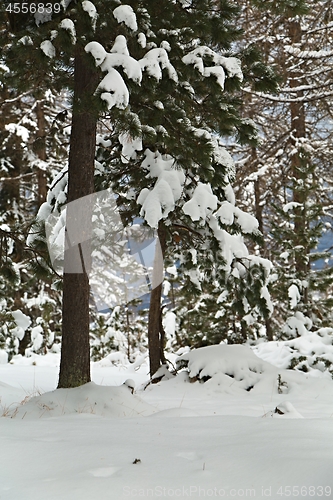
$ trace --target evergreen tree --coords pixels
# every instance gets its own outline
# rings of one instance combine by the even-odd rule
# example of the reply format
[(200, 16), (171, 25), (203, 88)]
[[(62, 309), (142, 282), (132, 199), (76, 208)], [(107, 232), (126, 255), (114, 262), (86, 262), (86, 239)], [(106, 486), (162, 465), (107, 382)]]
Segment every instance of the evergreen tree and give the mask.
[[(237, 279), (242, 279), (247, 268), (253, 265), (238, 233), (256, 233), (257, 223), (249, 216), (245, 224), (246, 215), (234, 207), (234, 200), (230, 183), (234, 176), (232, 160), (223, 146), (216, 141), (215, 135), (237, 135), (240, 141), (256, 142), (256, 131), (249, 120), (240, 118), (237, 109), (240, 103), (235, 92), (240, 88), (242, 75), (239, 63), (231, 49), (232, 43), (240, 33), (234, 28), (237, 10), (226, 2), (198, 2), (187, 5), (176, 2), (175, 9), (169, 9), (169, 2), (160, 2), (161, 16), (151, 16), (151, 30), (145, 43), (151, 50), (169, 56), (165, 68), (171, 78), (160, 79), (160, 73), (150, 68), (151, 77), (143, 80), (142, 86), (150, 84), (145, 92), (131, 95), (131, 112), (128, 117), (132, 124), (131, 135), (119, 137), (119, 153), (121, 159), (106, 153), (106, 161), (114, 191), (120, 194), (119, 203), (125, 218), (137, 213), (137, 203), (143, 206), (141, 212), (149, 225), (157, 229), (164, 261), (180, 258), (181, 265), (187, 267), (187, 280), (196, 282), (202, 273), (208, 283), (215, 279), (216, 288), (224, 288), (227, 276), (230, 288)], [(161, 314), (161, 274), (159, 284), (152, 290), (149, 320), (149, 334), (151, 375), (163, 364)], [(257, 273), (257, 286), (255, 293), (262, 313), (267, 314), (268, 310), (260, 299), (260, 289), (266, 285), (267, 272)], [(241, 274), (232, 278), (230, 265), (241, 266)], [(114, 139), (122, 130), (123, 122), (115, 122)], [(194, 264), (189, 256), (192, 250), (198, 252), (198, 261)], [(249, 293), (251, 288), (239, 286), (239, 295)], [(241, 256), (237, 264), (237, 246)], [(170, 185), (169, 191), (164, 190), (165, 183)], [(213, 212), (220, 206), (217, 217)], [(230, 232), (235, 234), (227, 240)], [(234, 300), (231, 307), (236, 307)]]
[[(51, 288), (52, 280), (45, 262), (47, 256), (44, 242), (30, 249), (26, 242), (31, 226), (31, 221), (46, 196), (46, 182), (50, 180), (62, 161), (66, 148), (63, 144), (64, 136), (55, 125), (55, 118), (61, 107), (57, 96), (32, 86), (28, 92), (20, 91), (20, 84), (12, 79), (4, 55), (10, 44), (10, 31), (6, 29), (2, 11), (2, 20), (1, 29), (4, 46), (0, 80), (0, 115), (1, 125), (0, 134), (2, 146), (0, 152), (1, 171), (0, 198), (0, 233), (1, 244), (0, 267), (1, 311), (4, 319), (1, 326), (1, 333), (3, 344), (10, 357), (32, 351), (44, 351), (52, 347), (54, 339), (59, 334), (58, 324), (61, 320), (59, 309), (59, 293)], [(27, 317), (26, 330), (20, 330), (11, 312), (21, 311)], [(43, 340), (36, 340), (37, 331), (42, 334)], [(49, 135), (46, 139), (46, 129)]]
[[(318, 252), (318, 245), (323, 246), (322, 240), (330, 223), (330, 187), (331, 181), (330, 168), (332, 157), (329, 102), (332, 91), (329, 39), (331, 28), (329, 21), (331, 2), (309, 2), (301, 0), (297, 2), (242, 2), (242, 25), (245, 31), (245, 40), (260, 47), (265, 61), (272, 65), (280, 76), (280, 89), (278, 95), (247, 87), (243, 107), (243, 114), (250, 117), (257, 123), (261, 140), (257, 146), (241, 153), (237, 147), (239, 157), (237, 187), (236, 192), (242, 206), (252, 205), (265, 241), (262, 254), (272, 260), (276, 269), (270, 286), (275, 310), (270, 321), (266, 325), (269, 338), (287, 331), (290, 318), (296, 313), (305, 318), (306, 323), (317, 327), (329, 325), (331, 307), (327, 292), (330, 288), (332, 272), (329, 252)], [(320, 270), (320, 259), (325, 259), (326, 267)]]
[[(164, 0), (160, 2), (142, 1), (120, 6), (118, 1), (101, 1), (94, 6), (91, 2), (64, 2), (64, 9), (19, 16), (14, 20), (9, 12), (13, 35), (4, 54), (13, 80), (19, 80), (22, 69), (43, 88), (57, 90), (68, 88), (73, 94), (67, 194), (67, 236), (70, 240), (76, 227), (84, 231), (65, 252), (63, 292), (63, 322), (62, 351), (59, 387), (73, 387), (89, 381), (89, 273), (91, 251), (89, 243), (91, 208), (87, 202), (84, 216), (73, 209), (76, 199), (91, 195), (94, 189), (94, 166), (100, 171), (95, 182), (100, 190), (112, 185), (124, 223), (130, 223), (141, 213), (150, 227), (157, 228), (163, 259), (174, 257), (176, 247), (191, 282), (200, 286), (201, 269), (197, 270), (187, 259), (192, 248), (198, 252), (200, 265), (207, 281), (216, 280), (220, 287), (226, 281), (241, 280), (254, 265), (265, 266), (258, 275), (255, 288), (261, 297), (266, 298), (267, 262), (249, 256), (241, 236), (257, 233), (257, 224), (254, 219), (237, 208), (230, 183), (234, 176), (232, 160), (215, 136), (237, 135), (240, 141), (255, 142), (256, 132), (250, 121), (241, 117), (238, 112), (239, 101), (238, 94), (243, 77), (239, 61), (232, 51), (232, 44), (241, 33), (235, 26), (237, 8), (228, 2), (211, 0), (185, 2)], [(161, 287), (157, 281), (152, 290), (148, 333), (151, 375), (155, 373), (163, 360), (161, 345)], [(61, 206), (66, 180), (65, 170), (59, 176), (42, 211), (44, 216)], [(96, 130), (97, 126), (104, 136), (95, 165)], [(21, 91), (28, 91), (29, 81), (21, 79)], [(267, 314), (267, 303), (259, 304)], [(246, 292), (254, 293), (252, 284)], [(106, 128), (112, 131), (108, 137), (105, 133)]]

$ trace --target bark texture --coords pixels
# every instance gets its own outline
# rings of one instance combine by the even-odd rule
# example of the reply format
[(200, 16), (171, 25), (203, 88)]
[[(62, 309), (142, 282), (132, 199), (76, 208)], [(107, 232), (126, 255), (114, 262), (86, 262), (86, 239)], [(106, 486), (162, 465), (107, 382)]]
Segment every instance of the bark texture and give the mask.
[(80, 208), (72, 202), (93, 193), (94, 189), (94, 165), (96, 141), (96, 129), (97, 117), (91, 110), (91, 97), (98, 83), (98, 73), (90, 66), (90, 62), (82, 47), (77, 46), (76, 52), (74, 74), (74, 97), (68, 173), (68, 200), (66, 228), (66, 243), (63, 288), (63, 308), (62, 345), (60, 370), (58, 388), (64, 388), (77, 387), (90, 381), (89, 310), (89, 277), (90, 259), (89, 232), (91, 228), (91, 208), (89, 204), (89, 198), (80, 204)]
[[(46, 151), (46, 129), (44, 107), (43, 101), (37, 101), (36, 106), (37, 126), (38, 126), (37, 130), (38, 148), (37, 153), (40, 160), (45, 161), (47, 160)], [(45, 170), (38, 168), (37, 172), (38, 190), (38, 206), (42, 205), (46, 201), (47, 193), (47, 179)]]
[(165, 362), (163, 341), (164, 339), (164, 333), (161, 318), (161, 307), (162, 285), (163, 277), (164, 259), (166, 248), (166, 238), (165, 229), (160, 221), (158, 229), (158, 234), (160, 249), (157, 249), (155, 253), (152, 289), (150, 299), (148, 327), (148, 342), (149, 350), (150, 372), (151, 377), (155, 374), (163, 362)]
[[(290, 106), (291, 124), (291, 142), (295, 148), (295, 152), (292, 157), (292, 174), (297, 184), (300, 179), (301, 158), (297, 146), (298, 139), (306, 137), (306, 125), (304, 104), (301, 100), (303, 94), (302, 90), (296, 91), (296, 95), (300, 100), (291, 102)], [(305, 234), (307, 227), (304, 206), (305, 201), (304, 194), (301, 190), (294, 189), (293, 194), (293, 201), (301, 205), (295, 208), (294, 230), (298, 238), (299, 243), (304, 245), (306, 241)], [(305, 257), (309, 252), (308, 248), (304, 247), (304, 252), (301, 254), (297, 252), (295, 266), (297, 272), (303, 274), (309, 272), (309, 264)], [(291, 40), (294, 44), (300, 44), (302, 40), (302, 29), (299, 21), (291, 21), (289, 25), (289, 33)], [(296, 67), (291, 71), (290, 78), (290, 88), (296, 88), (302, 85), (302, 72)], [(305, 289), (303, 298), (305, 303), (307, 302), (307, 289)]]

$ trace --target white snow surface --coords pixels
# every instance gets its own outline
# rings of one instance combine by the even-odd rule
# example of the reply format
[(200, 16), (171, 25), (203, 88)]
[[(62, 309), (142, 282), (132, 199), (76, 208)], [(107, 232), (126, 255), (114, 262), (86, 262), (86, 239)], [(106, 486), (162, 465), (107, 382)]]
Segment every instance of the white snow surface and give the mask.
[[(94, 498), (118, 500), (129, 498), (222, 498), (270, 498), (278, 500), (288, 495), (288, 490), (305, 499), (331, 497), (332, 487), (331, 473), (333, 426), (333, 379), (322, 373), (315, 377), (278, 366), (285, 353), (263, 342), (261, 355), (270, 348), (272, 364), (257, 357), (248, 346), (214, 346), (183, 354), (190, 362), (194, 374), (200, 368), (213, 377), (204, 383), (189, 383), (188, 373), (182, 371), (175, 377), (146, 387), (148, 367), (142, 359), (133, 365), (105, 366), (100, 362), (92, 364), (92, 382), (76, 389), (56, 389), (60, 355), (50, 353), (45, 356), (15, 357), (11, 363), (0, 364), (0, 406), (2, 417), (0, 423), (0, 500), (90, 500)], [(174, 364), (176, 356), (169, 354), (170, 359)], [(249, 382), (254, 387), (247, 391)]]

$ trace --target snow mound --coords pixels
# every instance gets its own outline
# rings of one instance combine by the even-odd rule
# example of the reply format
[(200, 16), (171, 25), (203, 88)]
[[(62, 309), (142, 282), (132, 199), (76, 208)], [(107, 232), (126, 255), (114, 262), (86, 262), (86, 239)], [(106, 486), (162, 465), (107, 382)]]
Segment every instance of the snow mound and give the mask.
[(20, 403), (20, 402), (25, 400), (26, 394), (22, 389), (11, 386), (5, 383), (0, 381), (0, 416), (4, 417), (5, 416), (10, 416), (12, 412)]
[(264, 342), (252, 347), (257, 356), (268, 362), (278, 367), (286, 369), (293, 369), (307, 373), (312, 376), (318, 377), (322, 374), (328, 377), (333, 377), (333, 328), (321, 328), (316, 331), (309, 331), (305, 328), (297, 337), (287, 340)]
[(270, 412), (270, 416), (272, 417), (295, 418), (304, 418), (295, 408), (289, 401), (284, 401), (286, 402), (281, 402), (275, 409), (273, 412)]
[(143, 402), (140, 398), (132, 394), (130, 388), (125, 385), (116, 387), (106, 386), (100, 386), (91, 382), (77, 388), (69, 389), (58, 389), (54, 391), (45, 393), (40, 396), (31, 398), (28, 402), (13, 409), (10, 416), (19, 419), (31, 419), (53, 417), (58, 417), (66, 415), (89, 414), (98, 416), (113, 417), (132, 417), (147, 416), (156, 412), (155, 408), (147, 403)]
[(212, 379), (219, 385), (229, 385), (232, 378), (232, 383), (235, 388), (243, 389), (249, 391), (261, 380), (263, 374), (272, 375), (276, 376), (277, 368), (257, 357), (249, 347), (242, 345), (228, 345), (219, 345), (209, 346), (193, 350), (180, 356), (177, 360), (177, 366), (180, 368), (186, 367), (191, 381), (196, 381), (205, 382)]

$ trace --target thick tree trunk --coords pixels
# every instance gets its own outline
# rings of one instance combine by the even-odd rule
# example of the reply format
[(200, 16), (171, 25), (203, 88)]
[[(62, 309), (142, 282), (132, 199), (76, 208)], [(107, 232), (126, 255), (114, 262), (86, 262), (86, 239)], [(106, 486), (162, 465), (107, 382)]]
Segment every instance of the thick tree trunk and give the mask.
[(163, 362), (164, 358), (163, 347), (163, 334), (161, 331), (161, 305), (162, 287), (163, 275), (164, 259), (166, 247), (166, 239), (165, 230), (160, 221), (158, 229), (158, 235), (160, 248), (158, 248), (158, 242), (155, 253), (152, 289), (150, 299), (148, 326), (148, 342), (149, 350), (150, 372), (151, 377), (155, 374)]
[(62, 388), (77, 387), (90, 381), (89, 310), (89, 270), (90, 266), (89, 235), (91, 220), (91, 209), (88, 198), (78, 207), (73, 201), (94, 193), (94, 164), (96, 141), (96, 128), (97, 118), (91, 110), (91, 97), (98, 83), (98, 73), (90, 66), (83, 48), (77, 45), (75, 61), (74, 80), (74, 97), (68, 173), (68, 199), (66, 227), (66, 241), (63, 286), (63, 310), (62, 345), (60, 371), (58, 387)]

